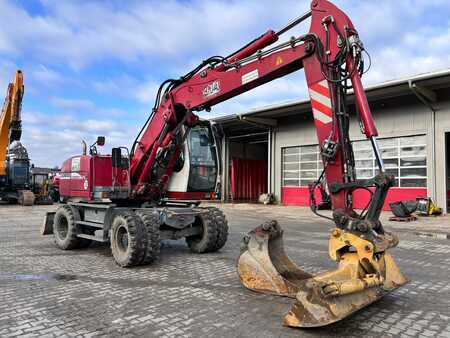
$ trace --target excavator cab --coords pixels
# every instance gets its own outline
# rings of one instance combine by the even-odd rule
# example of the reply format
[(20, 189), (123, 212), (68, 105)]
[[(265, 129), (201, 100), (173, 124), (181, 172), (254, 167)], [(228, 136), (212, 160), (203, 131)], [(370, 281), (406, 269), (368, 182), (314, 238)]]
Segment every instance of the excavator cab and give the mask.
[(220, 137), (211, 122), (204, 120), (200, 120), (197, 125), (189, 130), (186, 141), (183, 146), (183, 150), (179, 161), (169, 182), (168, 191), (168, 198), (186, 200), (192, 199), (205, 200), (216, 199), (220, 193), (220, 162), (219, 158), (220, 150)]

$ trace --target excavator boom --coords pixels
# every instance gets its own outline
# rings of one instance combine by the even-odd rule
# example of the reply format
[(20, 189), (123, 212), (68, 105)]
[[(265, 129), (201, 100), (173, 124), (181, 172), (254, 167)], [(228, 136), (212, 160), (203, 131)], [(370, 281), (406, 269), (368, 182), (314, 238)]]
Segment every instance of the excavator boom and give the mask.
[(15, 141), (20, 141), (22, 131), (21, 124), (21, 112), (22, 100), (24, 92), (23, 77), (22, 71), (17, 70), (13, 82), (9, 84), (5, 98), (0, 119), (0, 176), (6, 176), (6, 159), (9, 145)]

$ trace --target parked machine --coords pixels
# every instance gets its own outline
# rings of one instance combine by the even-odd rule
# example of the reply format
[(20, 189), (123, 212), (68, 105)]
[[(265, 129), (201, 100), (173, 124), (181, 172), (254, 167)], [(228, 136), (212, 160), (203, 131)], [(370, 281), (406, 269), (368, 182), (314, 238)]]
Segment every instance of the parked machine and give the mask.
[(49, 196), (54, 203), (56, 203), (60, 201), (59, 188), (60, 174), (61, 173), (57, 172), (53, 174), (49, 178), (48, 186)]
[[(185, 164), (181, 155), (189, 129), (197, 125), (198, 121), (195, 111), (208, 110), (214, 105), (266, 83), (301, 69), (305, 71), (324, 168), (317, 185), (326, 177), (332, 208), (332, 219), (320, 214), (316, 205), (311, 210), (335, 223), (329, 241), (329, 254), (339, 265), (337, 270), (313, 276), (297, 267), (285, 254), (282, 241), (283, 232), (276, 221), (264, 223), (244, 237), (242, 251), (238, 261), (238, 273), (243, 284), (251, 290), (294, 298), (295, 304), (284, 320), (286, 325), (297, 327), (310, 327), (326, 325), (344, 318), (407, 282), (388, 251), (398, 244), (398, 237), (384, 230), (379, 218), (387, 194), (395, 179), (387, 175), (377, 143), (377, 132), (361, 81), (361, 76), (364, 72), (363, 45), (351, 21), (342, 11), (326, 0), (312, 0), (310, 11), (277, 32), (271, 30), (227, 57), (214, 56), (204, 61), (197, 67), (177, 80), (166, 80), (159, 89), (152, 115), (134, 143), (130, 153), (123, 147), (113, 149), (112, 155), (99, 155), (96, 147), (104, 142), (103, 137), (90, 147), (90, 154), (73, 157), (64, 162), (60, 179), (60, 195), (67, 201), (52, 215), (47, 215), (46, 224), (52, 224), (56, 245), (64, 250), (88, 245), (91, 240), (110, 241), (114, 258), (120, 266), (129, 266), (149, 263), (157, 257), (160, 239), (185, 237), (192, 251), (201, 253), (219, 250), (226, 242), (228, 229), (224, 215), (217, 208), (202, 208), (194, 201), (175, 201), (166, 198), (168, 182), (175, 172), (181, 172)], [(372, 179), (360, 180), (356, 178), (355, 162), (349, 135), (350, 113), (347, 103), (347, 91), (353, 89), (362, 132), (371, 142), (380, 173)], [(310, 32), (272, 47), (281, 35), (308, 18), (312, 18)], [(369, 190), (372, 196), (366, 209), (358, 213), (353, 208), (353, 192), (359, 189)]]
[(18, 202), (23, 205), (33, 205), (35, 197), (30, 186), (30, 160), (26, 149), (20, 142), (22, 133), (21, 116), (22, 99), (24, 94), (23, 75), (19, 69), (15, 75), (14, 81), (9, 84), (6, 95), (0, 118), (0, 199), (12, 202)]
[[(97, 149), (105, 144), (105, 137), (99, 137), (95, 143), (88, 148), (84, 141), (82, 155), (73, 157), (64, 162), (60, 173), (54, 176), (50, 189), (50, 195), (63, 203), (56, 211), (47, 214), (42, 234), (54, 233), (56, 245), (62, 249), (73, 249), (87, 246), (93, 241), (110, 242), (115, 261), (122, 267), (152, 263), (159, 253), (160, 240), (185, 238), (192, 252), (201, 253), (219, 250), (225, 244), (228, 234), (228, 227), (226, 218), (218, 208), (203, 208), (199, 206), (200, 202), (191, 198), (211, 199), (218, 188), (219, 172), (217, 149), (216, 132), (208, 121), (202, 121), (193, 116), (189, 125), (181, 121), (176, 122), (176, 137), (163, 147), (159, 138), (169, 133), (172, 126), (167, 121), (160, 135), (155, 132), (154, 128), (160, 128), (164, 113), (155, 108), (153, 118), (148, 121), (141, 134), (136, 140), (130, 155), (125, 147), (113, 148), (112, 155), (101, 155)], [(143, 183), (139, 191), (134, 191), (133, 176), (138, 177), (138, 170), (144, 170), (149, 158), (143, 157), (140, 165), (133, 169), (133, 160), (147, 142), (152, 142), (160, 149), (154, 156), (154, 164), (148, 174), (154, 181)]]
[(432, 198), (428, 197), (419, 197), (416, 199), (417, 207), (417, 212), (419, 216), (437, 216), (442, 215), (442, 208), (435, 204)]
[(54, 203), (50, 195), (51, 180), (49, 176), (50, 176), (49, 170), (46, 168), (38, 168), (32, 165), (31, 170), (31, 180), (30, 184), (32, 192), (33, 192), (35, 197), (34, 204), (39, 205), (50, 205)]

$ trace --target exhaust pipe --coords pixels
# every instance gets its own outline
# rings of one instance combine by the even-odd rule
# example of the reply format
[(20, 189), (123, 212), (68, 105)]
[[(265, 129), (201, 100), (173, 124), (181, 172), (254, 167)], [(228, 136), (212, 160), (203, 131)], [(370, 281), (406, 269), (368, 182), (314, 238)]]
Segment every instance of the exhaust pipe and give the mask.
[(87, 143), (83, 140), (81, 141), (82, 145), (82, 154), (83, 156), (87, 155)]

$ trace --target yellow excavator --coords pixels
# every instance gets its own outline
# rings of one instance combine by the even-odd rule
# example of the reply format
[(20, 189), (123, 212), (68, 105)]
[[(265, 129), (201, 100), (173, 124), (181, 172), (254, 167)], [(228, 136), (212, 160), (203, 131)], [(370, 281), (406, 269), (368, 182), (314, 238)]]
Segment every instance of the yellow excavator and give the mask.
[(6, 95), (0, 118), (0, 198), (5, 201), (12, 202), (17, 202), (23, 205), (33, 205), (35, 198), (30, 186), (30, 161), (26, 148), (21, 144), (20, 140), (22, 135), (21, 114), (22, 100), (24, 93), (23, 74), (21, 70), (17, 70), (13, 82), (9, 84)]

